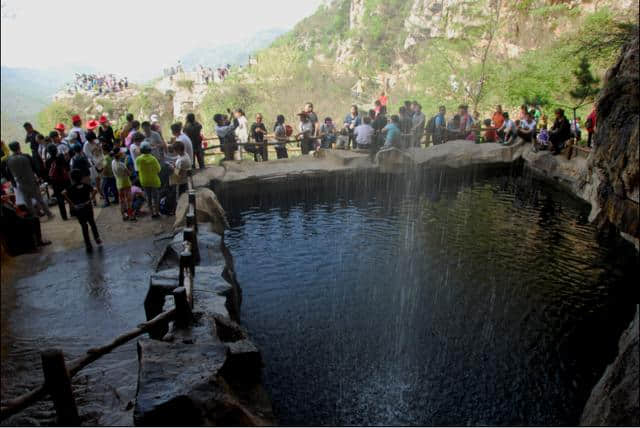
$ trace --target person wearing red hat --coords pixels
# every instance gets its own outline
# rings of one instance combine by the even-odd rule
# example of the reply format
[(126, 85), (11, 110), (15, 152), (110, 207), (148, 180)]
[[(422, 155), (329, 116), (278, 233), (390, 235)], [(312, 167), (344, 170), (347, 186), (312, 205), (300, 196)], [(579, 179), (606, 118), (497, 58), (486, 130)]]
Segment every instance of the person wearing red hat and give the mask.
[(106, 116), (102, 115), (98, 120), (100, 125), (98, 129), (98, 137), (101, 142), (106, 142), (108, 147), (108, 151), (111, 151), (113, 147), (115, 138), (114, 137), (114, 132)]
[(83, 147), (87, 140), (85, 131), (82, 128), (82, 120), (80, 115), (73, 115), (71, 119), (73, 126), (70, 131), (67, 139), (70, 145), (75, 143), (79, 143)]
[(97, 121), (94, 119), (87, 121), (87, 130), (93, 131), (94, 130), (98, 127), (98, 121)]

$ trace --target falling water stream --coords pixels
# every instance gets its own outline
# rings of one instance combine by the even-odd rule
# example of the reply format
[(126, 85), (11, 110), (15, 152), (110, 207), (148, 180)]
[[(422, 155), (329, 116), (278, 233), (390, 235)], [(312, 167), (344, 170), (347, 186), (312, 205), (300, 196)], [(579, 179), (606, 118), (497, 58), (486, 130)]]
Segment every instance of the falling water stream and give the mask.
[[(322, 179), (296, 179), (283, 185), (249, 186), (219, 193), (233, 226), (226, 236), (243, 290), (242, 321), (261, 349), (265, 363), (264, 379), (281, 424), (294, 425), (438, 425), (557, 425), (576, 424), (591, 387), (616, 352), (616, 341), (631, 317), (635, 304), (630, 283), (638, 265), (637, 253), (612, 235), (600, 237), (587, 220), (588, 206), (516, 169), (499, 170), (429, 171), (387, 176), (375, 172)], [(90, 347), (100, 345), (145, 319), (142, 303), (155, 260), (166, 241), (152, 237), (109, 246), (89, 257), (81, 250), (45, 255), (36, 254), (15, 259), (13, 281), (2, 283), (2, 399), (14, 398), (41, 383), (40, 352), (45, 347), (61, 347), (69, 359), (76, 357)], [(83, 423), (90, 425), (130, 425), (138, 371), (134, 341), (90, 365), (73, 378), (73, 386)], [(6, 420), (1, 425), (50, 425), (56, 415), (48, 399)]]
[(235, 258), (237, 274), (244, 291), (242, 320), (263, 352), (266, 384), (281, 424), (294, 425), (553, 425), (576, 424), (591, 387), (614, 354), (618, 335), (632, 315), (631, 275), (637, 267), (637, 253), (613, 236), (601, 237), (587, 220), (590, 207), (520, 171), (509, 169), (498, 175), (475, 170), (455, 174), (445, 171), (396, 176), (363, 176), (306, 184), (293, 189), (235, 197), (223, 195), (224, 206), (231, 207), (232, 230), (225, 239)]

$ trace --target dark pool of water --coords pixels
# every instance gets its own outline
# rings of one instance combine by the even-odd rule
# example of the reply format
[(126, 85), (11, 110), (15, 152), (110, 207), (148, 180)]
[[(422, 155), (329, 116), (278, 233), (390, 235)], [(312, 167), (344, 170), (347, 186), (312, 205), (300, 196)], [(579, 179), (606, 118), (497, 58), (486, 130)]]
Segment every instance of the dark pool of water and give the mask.
[(235, 200), (223, 197), (233, 228), (225, 239), (235, 258), (238, 278), (244, 290), (243, 321), (262, 350), (265, 363), (265, 381), (282, 425), (440, 425), (553, 425), (576, 424), (590, 389), (614, 353), (618, 335), (633, 314), (631, 276), (637, 267), (637, 253), (613, 237), (598, 236), (587, 220), (588, 206), (517, 171), (508, 170), (498, 178), (476, 171), (454, 174), (445, 171), (395, 177), (372, 175), (349, 181), (341, 179), (306, 185), (298, 189)]

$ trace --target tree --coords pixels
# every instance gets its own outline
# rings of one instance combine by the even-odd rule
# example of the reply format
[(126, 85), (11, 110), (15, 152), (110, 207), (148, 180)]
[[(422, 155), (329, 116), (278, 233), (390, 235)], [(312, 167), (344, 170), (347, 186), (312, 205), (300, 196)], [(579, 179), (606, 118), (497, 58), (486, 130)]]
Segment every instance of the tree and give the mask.
[(598, 84), (600, 80), (591, 74), (589, 62), (585, 56), (583, 56), (577, 69), (573, 73), (577, 81), (577, 86), (573, 89), (569, 91), (570, 96), (577, 101), (576, 105), (572, 107), (573, 111), (573, 119), (576, 120), (576, 110), (586, 104), (595, 100), (595, 98), (599, 91)]

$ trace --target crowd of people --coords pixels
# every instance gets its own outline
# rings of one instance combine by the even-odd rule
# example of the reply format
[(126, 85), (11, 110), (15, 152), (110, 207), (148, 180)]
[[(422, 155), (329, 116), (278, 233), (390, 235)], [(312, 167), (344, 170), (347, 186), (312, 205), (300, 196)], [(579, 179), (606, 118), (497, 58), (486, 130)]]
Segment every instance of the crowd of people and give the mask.
[[(22, 152), (20, 143), (15, 141), (7, 145), (2, 141), (3, 213), (11, 209), (14, 217), (20, 213), (30, 223), (42, 216), (53, 217), (47, 202), (42, 196), (42, 188), (51, 189), (62, 220), (74, 215), (80, 223), (87, 251), (92, 251), (89, 228), (98, 246), (101, 242), (93, 214), (99, 196), (104, 207), (114, 204), (119, 205), (123, 221), (137, 221), (145, 202), (151, 219), (155, 219), (162, 215), (174, 215), (178, 197), (187, 190), (189, 172), (197, 166), (205, 169), (204, 142), (203, 127), (190, 112), (183, 123), (178, 121), (170, 126), (171, 135), (163, 136), (157, 114), (141, 122), (128, 113), (123, 127), (115, 130), (106, 116), (84, 121), (78, 114), (70, 118), (70, 126), (60, 122), (49, 133), (41, 134), (29, 123), (24, 123), (25, 141), (32, 155)], [(321, 122), (311, 102), (306, 103), (298, 114), (297, 129), (287, 124), (284, 115), (277, 115), (274, 125), (268, 129), (262, 114), (258, 113), (251, 125), (241, 107), (214, 115), (215, 132), (224, 156), (222, 162), (241, 158), (242, 148), (257, 161), (268, 160), (268, 139), (274, 140), (277, 159), (288, 158), (287, 144), (296, 142), (303, 156), (322, 148), (367, 151), (372, 158), (381, 151), (443, 144), (452, 140), (469, 140), (477, 143), (490, 142), (511, 145), (518, 138), (533, 143), (533, 150), (550, 150), (554, 155), (560, 153), (567, 141), (580, 139), (579, 119), (570, 121), (561, 108), (555, 109), (552, 123), (539, 107), (523, 105), (513, 118), (498, 104), (490, 118), (482, 120), (477, 112), (469, 113), (468, 105), (461, 105), (453, 115), (448, 115), (445, 107), (441, 106), (436, 114), (427, 119), (418, 101), (405, 101), (396, 114), (387, 113), (388, 97), (382, 92), (370, 110), (363, 112), (354, 104), (341, 122), (326, 116)], [(585, 123), (590, 147), (596, 124), (595, 109), (588, 116)], [(33, 235), (38, 244), (46, 245), (38, 228)]]
[[(93, 207), (98, 205), (98, 195), (104, 208), (114, 204), (119, 205), (123, 221), (137, 221), (146, 202), (151, 219), (158, 219), (161, 214), (174, 215), (178, 196), (186, 191), (189, 172), (197, 161), (200, 168), (204, 168), (201, 139), (201, 126), (192, 114), (188, 114), (184, 126), (179, 122), (171, 126), (172, 136), (163, 137), (156, 114), (141, 123), (128, 113), (124, 127), (114, 130), (106, 116), (85, 121), (78, 115), (71, 117), (70, 126), (60, 123), (45, 136), (28, 123), (23, 124), (26, 133), (25, 142), (31, 150), (31, 155), (22, 152), (21, 144), (15, 141), (7, 145), (2, 141), (2, 204), (3, 214), (18, 222), (22, 220), (30, 222), (44, 215), (50, 218), (54, 216), (42, 195), (43, 186), (51, 190), (62, 219), (67, 220), (73, 215), (80, 223), (87, 251), (92, 251), (93, 247), (89, 233), (91, 229), (95, 243), (100, 245), (101, 241), (93, 213)], [(34, 240), (38, 245), (47, 245), (47, 241), (42, 240), (38, 225)]]
[[(193, 68), (197, 76), (197, 83), (202, 84), (207, 84), (215, 82), (223, 82), (229, 74), (231, 69), (231, 65), (227, 64), (223, 66), (214, 68), (210, 67), (206, 67), (200, 64)], [(180, 60), (176, 65), (163, 69), (163, 76), (168, 77), (172, 80), (175, 75), (184, 72), (184, 68)]]
[(128, 88), (129, 84), (128, 79), (126, 76), (118, 78), (115, 74), (96, 74), (76, 73), (73, 82), (65, 84), (67, 94), (73, 95), (80, 92), (85, 92), (92, 93), (99, 95), (110, 93), (120, 92)]

